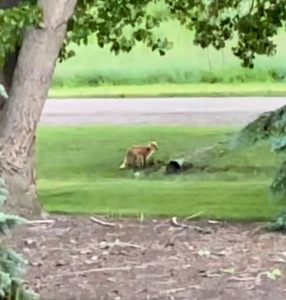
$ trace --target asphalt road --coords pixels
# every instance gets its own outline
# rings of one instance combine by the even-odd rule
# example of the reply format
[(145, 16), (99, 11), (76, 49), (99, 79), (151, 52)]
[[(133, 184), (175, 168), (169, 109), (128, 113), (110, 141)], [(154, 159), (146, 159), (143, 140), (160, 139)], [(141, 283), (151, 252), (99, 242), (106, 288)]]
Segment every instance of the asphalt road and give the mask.
[(41, 119), (41, 124), (48, 125), (89, 125), (94, 124), (109, 125), (130, 125), (134, 124), (171, 125), (215, 126), (222, 125), (242, 126), (250, 121), (263, 112), (273, 110), (286, 104), (286, 97), (232, 97), (212, 98), (208, 97), (184, 98), (178, 98), (143, 98), (137, 99), (133, 98), (127, 99), (69, 99), (63, 100), (51, 99), (47, 100)]

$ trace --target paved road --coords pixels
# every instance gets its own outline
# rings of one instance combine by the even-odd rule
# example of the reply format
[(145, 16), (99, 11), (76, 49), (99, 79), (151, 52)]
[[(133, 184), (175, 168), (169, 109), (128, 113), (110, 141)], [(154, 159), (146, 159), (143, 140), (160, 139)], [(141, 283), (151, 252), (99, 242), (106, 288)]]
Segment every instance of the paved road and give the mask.
[(50, 125), (61, 125), (106, 124), (129, 124), (196, 125), (200, 126), (207, 125), (229, 125), (240, 126), (245, 124), (250, 121), (263, 112), (275, 109), (286, 104), (286, 98), (280, 97), (267, 98), (259, 97), (237, 98), (239, 97), (219, 98), (212, 98), (205, 97), (201, 98), (152, 98), (130, 99), (76, 99), (60, 100), (52, 99), (48, 100), (45, 106), (41, 121), (41, 124)]

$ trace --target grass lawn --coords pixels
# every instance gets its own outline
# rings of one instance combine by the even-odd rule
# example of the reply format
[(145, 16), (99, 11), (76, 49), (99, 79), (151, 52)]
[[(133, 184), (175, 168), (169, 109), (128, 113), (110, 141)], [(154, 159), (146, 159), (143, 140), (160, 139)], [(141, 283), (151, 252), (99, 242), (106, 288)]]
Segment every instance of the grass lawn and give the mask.
[[(112, 215), (153, 215), (168, 216), (172, 215), (185, 216), (200, 212), (206, 217), (246, 220), (260, 220), (272, 217), (282, 206), (268, 200), (268, 187), (278, 164), (282, 158), (269, 152), (266, 145), (260, 145), (249, 151), (243, 150), (212, 161), (211, 165), (215, 168), (223, 167), (224, 171), (203, 172), (167, 177), (160, 171), (154, 174), (137, 179), (128, 171), (120, 171), (118, 167), (123, 157), (126, 147), (134, 143), (144, 143), (151, 139), (157, 140), (160, 146), (157, 157), (165, 160), (191, 154), (194, 150), (225, 138), (233, 129), (169, 127), (123, 127), (116, 127), (40, 128), (38, 132), (38, 162), (39, 192), (41, 200), (46, 208), (51, 212), (72, 213), (86, 213), (90, 214), (101, 213)], [(202, 159), (202, 163), (207, 162)]]
[(281, 96), (286, 95), (286, 83), (278, 83), (270, 82), (268, 83), (219, 83), (213, 84), (209, 83), (173, 84), (152, 84), (130, 85), (114, 85), (92, 86), (79, 86), (81, 87), (73, 86), (69, 87), (65, 86), (61, 87), (55, 87), (50, 90), (49, 95), (50, 98), (74, 98), (79, 97), (83, 98), (102, 97), (156, 97), (179, 96), (183, 97), (190, 96), (251, 96)]

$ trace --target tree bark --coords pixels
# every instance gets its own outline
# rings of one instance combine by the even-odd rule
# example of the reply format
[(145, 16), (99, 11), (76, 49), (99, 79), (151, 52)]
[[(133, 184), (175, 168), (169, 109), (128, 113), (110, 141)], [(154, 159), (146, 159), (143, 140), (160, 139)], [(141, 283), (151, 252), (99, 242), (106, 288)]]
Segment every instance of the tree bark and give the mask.
[(35, 185), (30, 185), (30, 181), (35, 179), (31, 166), (32, 161), (28, 159), (34, 154), (34, 138), (37, 127), (48, 92), (59, 53), (65, 37), (68, 20), (72, 15), (76, 4), (76, 0), (42, 0), (38, 3), (43, 8), (44, 18), (41, 28), (30, 28), (24, 34), (24, 40), (21, 48), (13, 78), (9, 99), (4, 105), (2, 117), (0, 121), (0, 172), (6, 181), (10, 195), (7, 204), (8, 210), (16, 211), (21, 215), (39, 214), (41, 209), (35, 198), (36, 193), (35, 189)]
[[(15, 181), (17, 185), (22, 185), (21, 191), (23, 192), (18, 195), (19, 189), (18, 190), (12, 186), (8, 187), (10, 191), (10, 200), (6, 206), (6, 210), (13, 212), (15, 207), (25, 215), (28, 213), (25, 213), (31, 211), (35, 214), (39, 214), (41, 212), (42, 208), (38, 200), (36, 180), (36, 134), (33, 138), (33, 143), (31, 146), (31, 150), (28, 155), (26, 169), (20, 177), (6, 180), (11, 186), (11, 182)], [(8, 54), (5, 60), (1, 78), (0, 76), (0, 81), (3, 85), (9, 97), (13, 81), (14, 73), (16, 68), (17, 62), (21, 47), (20, 45), (16, 45), (14, 51)], [(0, 97), (0, 121), (3, 112), (2, 110), (4, 106), (6, 101), (10, 100)], [(22, 206), (22, 201), (29, 207)], [(26, 196), (27, 200), (24, 199)], [(8, 177), (8, 174), (5, 176)]]
[(4, 172), (3, 176), (5, 180), (7, 187), (9, 191), (9, 197), (7, 202), (5, 205), (5, 210), (8, 212), (13, 213), (17, 212), (19, 215), (27, 217), (33, 215), (40, 215), (42, 211), (42, 207), (37, 197), (36, 180), (35, 157), (35, 150), (36, 146), (35, 141), (32, 144), (27, 156), (27, 162), (22, 170), (15, 172)]
[[(36, 201), (37, 197), (36, 186), (36, 179), (35, 175), (36, 171), (35, 158), (35, 135), (34, 138), (34, 142), (30, 151), (28, 159), (28, 163), (26, 173), (24, 171), (23, 178), (27, 179), (23, 183), (23, 189), (26, 185), (26, 193), (21, 195), (13, 195), (13, 188), (9, 188), (12, 192), (10, 197), (13, 203), (12, 209), (14, 205), (21, 208), (21, 204), (14, 201), (23, 198), (27, 193), (27, 197), (32, 197), (34, 201), (27, 201), (27, 203), (35, 204), (30, 210), (37, 212), (41, 210), (41, 208)], [(7, 94), (9, 98), (9, 96), (13, 81), (14, 74), (21, 46), (20, 44), (16, 44), (14, 51), (8, 53), (5, 59), (2, 71), (0, 73), (0, 82), (4, 87)], [(19, 5), (20, 0), (7, 1), (5, 0), (0, 0), (0, 9), (9, 9)], [(2, 110), (5, 104), (5, 102), (9, 100), (5, 97), (0, 96), (0, 121), (2, 116)], [(21, 198), (18, 197), (21, 196)]]

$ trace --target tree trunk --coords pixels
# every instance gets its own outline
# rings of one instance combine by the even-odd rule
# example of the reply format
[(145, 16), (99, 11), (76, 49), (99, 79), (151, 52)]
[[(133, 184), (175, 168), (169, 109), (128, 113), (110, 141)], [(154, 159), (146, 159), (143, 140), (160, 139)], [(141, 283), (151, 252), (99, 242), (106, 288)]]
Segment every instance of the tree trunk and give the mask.
[[(16, 206), (22, 215), (27, 215), (31, 211), (38, 215), (41, 211), (41, 204), (37, 201), (36, 178), (36, 166), (35, 162), (36, 148), (35, 139), (36, 141), (36, 136), (34, 135), (33, 143), (29, 152), (27, 160), (27, 168), (21, 178), (6, 178), (6, 181), (11, 184), (8, 188), (10, 192), (10, 199), (11, 199), (6, 207), (6, 211), (13, 211)], [(9, 97), (13, 81), (13, 78), (17, 62), (21, 47), (18, 45), (16, 45), (15, 50), (7, 55), (4, 62), (3, 71), (1, 72), (0, 81), (4, 88)], [(8, 99), (0, 96), (0, 121), (2, 114), (2, 110), (5, 104)], [(19, 189), (16, 189), (13, 185), (14, 183), (21, 186), (22, 193), (19, 193)], [(21, 202), (24, 198), (28, 198), (22, 202), (30, 204), (32, 205), (28, 207), (22, 206)]]
[[(41, 211), (41, 204), (37, 201), (36, 178), (36, 166), (35, 162), (36, 148), (35, 139), (36, 141), (36, 136), (34, 135), (33, 143), (29, 152), (27, 162), (27, 168), (22, 175), (22, 179), (15, 176), (15, 178), (6, 178), (6, 181), (11, 184), (8, 188), (10, 192), (10, 200), (5, 207), (7, 211), (13, 212), (14, 208), (17, 208), (21, 215), (28, 215), (30, 211), (38, 215)], [(21, 47), (20, 45), (16, 45), (14, 51), (9, 53), (6, 57), (4, 62), (3, 71), (1, 72), (0, 81), (4, 87), (6, 92), (9, 96), (11, 89), (13, 81), (14, 74), (16, 66)], [(0, 96), (0, 121), (2, 114), (2, 110), (5, 104), (8, 99)], [(22, 202), (32, 205), (27, 207), (23, 206), (21, 202), (24, 198), (28, 198)], [(13, 186), (14, 182), (17, 185), (21, 186), (21, 192)]]
[[(36, 183), (35, 170), (36, 172), (35, 157), (35, 135), (31, 150), (28, 155), (27, 168), (22, 176), (22, 178), (26, 180), (21, 182), (21, 178), (11, 178), (5, 179), (10, 185), (9, 187), (11, 200), (8, 207), (6, 204), (6, 211), (12, 210), (10, 211), (13, 212), (14, 207), (17, 207), (21, 214), (27, 215), (30, 210), (38, 214), (41, 212), (41, 207), (37, 200)], [(9, 97), (11, 89), (14, 74), (17, 63), (17, 61), (21, 47), (17, 45), (14, 51), (8, 54), (5, 59), (3, 70), (0, 75), (0, 81)], [(22, 207), (22, 203), (19, 200), (25, 197), (32, 200), (23, 202), (29, 203), (34, 206), (28, 208)], [(0, 96), (0, 121), (2, 114), (2, 110), (5, 104), (8, 99)], [(22, 191), (19, 196), (16, 194), (17, 190), (13, 186), (14, 182), (16, 182), (22, 186)]]
[(27, 162), (22, 170), (18, 172), (5, 172), (3, 175), (9, 191), (9, 196), (8, 201), (5, 206), (5, 211), (12, 213), (16, 211), (20, 216), (40, 215), (42, 211), (42, 206), (38, 201), (36, 185), (36, 181), (35, 154), (36, 144), (34, 139), (27, 157)]
[(48, 92), (58, 56), (65, 37), (67, 26), (67, 22), (72, 15), (76, 4), (76, 0), (43, 0), (39, 2), (44, 12), (44, 20), (41, 28), (31, 28), (25, 32), (23, 42), (18, 59), (13, 79), (9, 100), (5, 104), (2, 117), (0, 121), (0, 171), (5, 180), (8, 187), (10, 195), (7, 204), (9, 210), (17, 211), (21, 215), (39, 214), (40, 207), (35, 198), (36, 194), (35, 185), (30, 185), (31, 180), (35, 182), (35, 175), (31, 168), (32, 161), (28, 159), (33, 157), (34, 149), (34, 138), (37, 127)]

